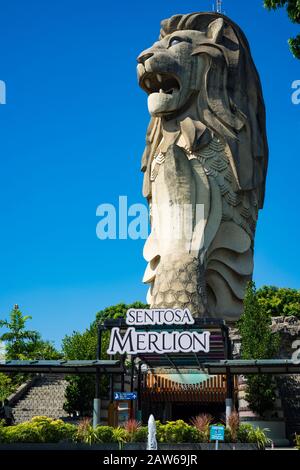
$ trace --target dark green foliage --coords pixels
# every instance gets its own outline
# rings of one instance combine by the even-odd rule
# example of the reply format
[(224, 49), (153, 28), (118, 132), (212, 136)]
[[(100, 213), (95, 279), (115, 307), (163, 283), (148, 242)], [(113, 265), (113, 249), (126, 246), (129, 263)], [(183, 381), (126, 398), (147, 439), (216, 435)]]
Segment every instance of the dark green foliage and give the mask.
[(288, 316), (293, 315), (300, 318), (300, 291), (295, 289), (287, 288), (281, 288), (273, 286), (264, 286), (257, 290), (257, 297), (259, 305), (264, 311), (268, 316)]
[(90, 328), (81, 333), (77, 332), (73, 332), (72, 336), (65, 336), (62, 342), (62, 347), (65, 358), (69, 360), (90, 360), (95, 359), (96, 355), (97, 341), (97, 333), (95, 328)]
[(96, 323), (98, 322), (103, 323), (105, 320), (110, 319), (125, 318), (127, 310), (130, 308), (141, 309), (149, 308), (149, 305), (138, 301), (135, 302), (129, 305), (122, 303), (109, 307), (106, 308), (100, 311), (96, 314)]
[[(233, 442), (233, 439), (232, 438), (230, 429), (226, 427), (225, 430), (225, 443), (229, 443)], [(234, 442), (236, 442), (235, 440)]]
[[(100, 310), (96, 315), (96, 320), (82, 333), (74, 331), (72, 335), (67, 335), (62, 342), (62, 348), (65, 358), (71, 360), (93, 360), (96, 358), (97, 344), (97, 324), (103, 324), (106, 319), (115, 319), (121, 317), (125, 318), (126, 312), (129, 308), (146, 308), (149, 306), (138, 301), (128, 305), (123, 303)], [(92, 403), (95, 393), (95, 377), (87, 375), (85, 376), (71, 376), (67, 378), (69, 384), (66, 390), (66, 401), (63, 408), (69, 413), (79, 412), (81, 416), (91, 416)], [(102, 332), (102, 344), (101, 359), (107, 359), (106, 349), (108, 349), (109, 337), (109, 331)], [(100, 393), (102, 397), (107, 396), (109, 383), (107, 377), (101, 377), (100, 386)]]
[(300, 5), (299, 0), (264, 0), (264, 5), (267, 9), (271, 10), (271, 9), (275, 10), (282, 7), (286, 6), (286, 9), (289, 17), (292, 22), (296, 23), (300, 23)]
[[(64, 410), (71, 414), (77, 412), (82, 416), (87, 416), (91, 415), (93, 399), (95, 392), (95, 376), (86, 374), (88, 375), (74, 376), (66, 377), (69, 383), (66, 390), (66, 401), (64, 405)], [(69, 360), (94, 360), (96, 357), (97, 337), (96, 328), (90, 328), (82, 333), (74, 332), (71, 336), (67, 336), (63, 339), (62, 346), (65, 358)]]
[(246, 398), (252, 411), (256, 413), (260, 416), (264, 416), (267, 411), (273, 410), (276, 397), (276, 386), (271, 375), (252, 375), (247, 378)]
[(2, 401), (5, 399), (14, 391), (15, 387), (12, 379), (9, 375), (2, 373), (0, 373), (0, 401)]
[(26, 359), (45, 360), (58, 360), (63, 358), (63, 354), (61, 352), (57, 351), (52, 342), (43, 340), (39, 336), (37, 339), (27, 344)]
[(77, 413), (81, 416), (91, 416), (93, 407), (93, 399), (95, 395), (95, 379), (93, 375), (86, 374), (88, 375), (70, 376), (66, 377), (68, 383), (65, 394), (65, 402), (63, 406), (64, 410), (71, 415)]
[(290, 49), (293, 55), (298, 59), (300, 59), (300, 35), (298, 35), (294, 38), (290, 38), (288, 42), (290, 47)]
[(249, 424), (240, 424), (237, 434), (237, 438), (239, 442), (243, 443), (247, 443), (248, 441), (248, 436), (252, 429), (252, 426)]
[(99, 443), (109, 443), (114, 442), (114, 428), (110, 426), (98, 426), (95, 431), (96, 431), (96, 435)]
[[(264, 5), (267, 9), (271, 10), (275, 10), (279, 8), (286, 7), (287, 13), (290, 20), (294, 23), (300, 24), (300, 4), (299, 0), (264, 0)], [(297, 35), (296, 38), (289, 39), (290, 50), (296, 59), (300, 59), (300, 35)]]
[(148, 437), (148, 427), (146, 426), (141, 426), (134, 434), (132, 437), (132, 442), (146, 442)]
[[(265, 308), (262, 308), (259, 302), (254, 282), (250, 282), (247, 289), (244, 304), (244, 312), (239, 322), (239, 329), (241, 337), (241, 343), (242, 347), (241, 352), (243, 359), (269, 359), (275, 356), (279, 348), (279, 336), (272, 333), (270, 327), (271, 319)], [(262, 416), (267, 411), (273, 409), (275, 400), (275, 388), (272, 376), (258, 375), (260, 376), (248, 376), (247, 381), (246, 398), (252, 411)]]
[(259, 296), (256, 292), (255, 284), (250, 282), (247, 289), (244, 301), (244, 312), (239, 322), (239, 330), (241, 335), (242, 351), (242, 359), (268, 359), (273, 357), (278, 352), (279, 342), (279, 336), (272, 334), (270, 327), (271, 323), (270, 313), (266, 311), (266, 308), (261, 306), (261, 302), (259, 300)]

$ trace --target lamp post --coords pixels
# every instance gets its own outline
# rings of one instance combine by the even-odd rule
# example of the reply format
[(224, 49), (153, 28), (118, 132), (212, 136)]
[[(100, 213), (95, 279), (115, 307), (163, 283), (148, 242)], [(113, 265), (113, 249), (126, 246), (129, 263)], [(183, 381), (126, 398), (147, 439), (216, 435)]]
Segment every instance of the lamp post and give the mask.
[[(96, 366), (96, 376), (95, 393), (95, 397), (93, 403), (93, 427), (95, 428), (100, 424), (101, 412), (100, 388), (100, 375), (101, 377), (99, 366)], [(102, 332), (104, 329), (103, 325), (99, 324), (98, 323), (97, 334), (97, 349), (96, 358), (97, 360), (101, 360), (102, 338)]]

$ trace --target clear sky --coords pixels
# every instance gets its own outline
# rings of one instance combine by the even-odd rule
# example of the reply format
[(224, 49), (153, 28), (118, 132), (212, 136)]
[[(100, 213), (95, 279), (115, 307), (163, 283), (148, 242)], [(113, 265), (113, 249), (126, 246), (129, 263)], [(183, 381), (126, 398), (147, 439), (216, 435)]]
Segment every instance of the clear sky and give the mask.
[[(102, 203), (117, 203), (119, 195), (128, 195), (129, 204), (142, 202), (140, 164), (148, 119), (146, 97), (136, 83), (136, 55), (158, 38), (160, 20), (177, 13), (211, 10), (213, 0), (153, 0), (146, 2), (135, 0), (105, 2), (98, 0), (0, 0), (1, 21), (0, 30), (0, 78), (7, 84), (7, 105), (0, 105), (0, 318), (7, 317), (14, 303), (18, 303), (22, 311), (33, 316), (31, 327), (39, 330), (45, 338), (54, 340), (58, 346), (64, 334), (87, 327), (99, 309), (121, 301), (145, 300), (146, 289), (141, 282), (145, 264), (142, 255), (143, 240), (100, 241), (96, 236), (96, 207)], [(258, 285), (270, 284), (300, 288), (299, 204), (300, 140), (300, 106), (291, 104), (292, 82), (300, 79), (300, 63), (289, 54), (287, 39), (300, 29), (290, 23), (284, 11), (269, 13), (262, 8), (262, 0), (224, 0), (225, 12), (242, 27), (248, 37), (262, 81), (267, 109), (270, 158), (265, 208), (260, 214), (256, 240), (255, 279)]]

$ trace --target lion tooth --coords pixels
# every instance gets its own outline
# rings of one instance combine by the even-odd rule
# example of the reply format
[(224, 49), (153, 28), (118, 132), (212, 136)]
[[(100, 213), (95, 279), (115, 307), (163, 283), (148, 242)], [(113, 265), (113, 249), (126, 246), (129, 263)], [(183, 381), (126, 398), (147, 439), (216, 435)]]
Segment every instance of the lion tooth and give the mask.
[(159, 83), (160, 81), (160, 84), (163, 80), (162, 76), (159, 74), (157, 74), (157, 79)]
[(150, 89), (151, 87), (151, 83), (149, 79), (146, 79), (145, 82), (146, 87)]
[(160, 88), (159, 93), (163, 93), (163, 90), (161, 89)]

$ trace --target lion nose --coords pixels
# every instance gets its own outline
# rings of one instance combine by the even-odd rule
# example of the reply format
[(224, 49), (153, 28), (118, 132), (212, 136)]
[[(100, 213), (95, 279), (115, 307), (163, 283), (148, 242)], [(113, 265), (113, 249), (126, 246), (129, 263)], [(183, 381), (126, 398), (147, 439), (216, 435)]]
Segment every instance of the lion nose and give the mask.
[(148, 52), (142, 52), (137, 58), (137, 62), (143, 64), (147, 61), (146, 60), (153, 56), (155, 54)]

